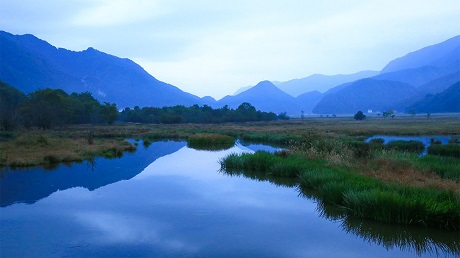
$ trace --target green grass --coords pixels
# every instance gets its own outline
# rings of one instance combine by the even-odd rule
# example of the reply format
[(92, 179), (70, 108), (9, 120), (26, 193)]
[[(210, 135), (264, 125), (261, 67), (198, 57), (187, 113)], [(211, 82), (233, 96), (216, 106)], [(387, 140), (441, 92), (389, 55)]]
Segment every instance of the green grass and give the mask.
[(458, 144), (448, 144), (444, 145), (430, 145), (428, 148), (428, 154), (434, 155), (443, 156), (453, 157), (460, 158), (460, 145)]
[(441, 156), (427, 155), (417, 160), (416, 164), (419, 168), (428, 170), (434, 172), (442, 178), (453, 180), (460, 183), (460, 161), (458, 158)]
[(263, 151), (259, 151), (253, 154), (248, 153), (236, 154), (231, 154), (220, 160), (221, 169), (228, 171), (253, 171), (262, 172), (262, 174), (283, 177), (297, 177), (303, 167), (305, 160), (299, 156), (291, 155), (289, 157), (285, 158)]
[(300, 174), (300, 182), (303, 187), (311, 188), (316, 190), (323, 201), (337, 205), (341, 207), (349, 214), (355, 217), (370, 219), (383, 222), (410, 225), (417, 225), (455, 230), (459, 230), (460, 212), (460, 200), (459, 195), (449, 191), (435, 189), (410, 187), (401, 185), (383, 183), (375, 179), (349, 172), (343, 169), (335, 168), (320, 168), (322, 169), (306, 170)]
[(227, 149), (233, 147), (235, 143), (235, 139), (231, 136), (219, 134), (196, 134), (188, 137), (187, 142), (188, 147), (200, 150), (222, 150)]
[(412, 141), (414, 140), (408, 141), (399, 140), (397, 141), (392, 141), (388, 143), (385, 145), (385, 149), (390, 150), (404, 151), (407, 152), (421, 153), (424, 151), (425, 147), (423, 143), (419, 141)]

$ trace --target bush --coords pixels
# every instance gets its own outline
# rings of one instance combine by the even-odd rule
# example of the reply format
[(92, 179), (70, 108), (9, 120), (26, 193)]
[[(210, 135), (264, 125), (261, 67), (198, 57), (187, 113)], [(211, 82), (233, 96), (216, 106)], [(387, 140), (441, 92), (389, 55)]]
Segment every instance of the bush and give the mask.
[(366, 118), (366, 114), (365, 116), (362, 111), (358, 111), (354, 116), (354, 119), (357, 120), (364, 120)]

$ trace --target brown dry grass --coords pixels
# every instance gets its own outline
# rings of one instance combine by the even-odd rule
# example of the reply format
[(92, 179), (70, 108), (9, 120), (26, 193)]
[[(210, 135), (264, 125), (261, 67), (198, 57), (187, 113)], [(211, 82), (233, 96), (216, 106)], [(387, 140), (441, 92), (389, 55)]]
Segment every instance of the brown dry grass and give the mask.
[(57, 137), (50, 132), (31, 131), (23, 133), (15, 139), (7, 142), (0, 143), (0, 165), (5, 166), (29, 166), (40, 165), (59, 162), (75, 161), (79, 161), (96, 156), (104, 155), (104, 153), (111, 150), (123, 152), (136, 148), (126, 141), (111, 139), (95, 139), (93, 144), (89, 144), (87, 138), (83, 137), (65, 138)]
[(440, 189), (451, 190), (460, 194), (460, 182), (456, 182), (448, 179), (442, 178), (438, 175), (432, 172), (415, 168), (410, 162), (402, 160), (395, 160), (387, 157), (385, 158), (378, 158), (371, 163), (373, 164), (361, 164), (361, 166), (358, 170), (364, 175), (372, 177), (385, 182), (391, 182), (411, 186), (423, 188), (427, 187)]

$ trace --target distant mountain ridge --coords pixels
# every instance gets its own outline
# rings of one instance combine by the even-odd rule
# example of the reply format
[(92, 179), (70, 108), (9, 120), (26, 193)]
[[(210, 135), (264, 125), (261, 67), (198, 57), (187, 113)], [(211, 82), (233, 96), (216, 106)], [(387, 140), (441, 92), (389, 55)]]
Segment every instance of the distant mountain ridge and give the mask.
[(363, 79), (352, 83), (348, 86), (337, 93), (327, 95), (317, 104), (313, 110), (314, 113), (355, 113), (359, 111), (367, 112), (369, 110), (384, 112), (389, 109), (394, 109), (395, 106), (406, 99), (411, 97), (416, 91), (413, 86), (401, 82), (370, 79)]
[[(369, 80), (361, 80), (350, 83), (341, 84), (331, 89), (324, 93), (324, 97), (318, 103), (313, 110), (316, 113), (354, 113), (359, 110), (363, 111), (372, 110), (385, 111), (385, 109), (396, 109), (403, 112), (411, 105), (420, 100), (422, 102), (426, 94), (435, 94), (441, 92), (454, 83), (460, 80), (460, 36), (457, 36), (443, 42), (410, 53), (392, 61), (384, 68), (380, 74), (369, 78)], [(382, 102), (381, 100), (389, 97), (389, 100)]]
[(318, 74), (314, 74), (304, 78), (296, 79), (291, 80), (283, 82), (273, 82), (276, 86), (285, 92), (295, 97), (307, 92), (315, 91), (324, 92), (335, 86), (345, 83), (354, 81), (365, 78), (371, 77), (380, 73), (377, 71), (361, 71), (361, 72), (350, 74), (326, 75)]
[(99, 51), (93, 48), (78, 52), (55, 47), (46, 42), (31, 35), (14, 35), (0, 30), (0, 60), (1, 64), (0, 79), (12, 85), (25, 93), (29, 93), (41, 88), (61, 88), (68, 92), (91, 92), (99, 101), (116, 103), (119, 107), (148, 106), (162, 107), (162, 106), (202, 104), (207, 102), (189, 93), (184, 92), (176, 87), (158, 80), (145, 71), (142, 67), (129, 59), (116, 57)]

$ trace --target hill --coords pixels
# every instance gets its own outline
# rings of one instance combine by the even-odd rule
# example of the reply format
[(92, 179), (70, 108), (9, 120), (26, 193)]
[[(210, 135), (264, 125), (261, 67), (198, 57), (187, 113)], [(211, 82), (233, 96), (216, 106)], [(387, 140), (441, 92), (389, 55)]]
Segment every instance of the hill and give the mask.
[(364, 71), (352, 74), (341, 75), (330, 75), (314, 74), (304, 78), (290, 80), (285, 82), (277, 82), (275, 83), (278, 88), (291, 95), (295, 97), (307, 92), (315, 91), (324, 92), (335, 86), (348, 82), (350, 82), (364, 78), (367, 78), (378, 74), (380, 72), (372, 71)]
[(409, 110), (414, 110), (417, 112), (438, 113), (455, 112), (460, 112), (460, 80), (446, 89), (442, 92), (435, 95), (427, 95), (424, 99), (419, 101), (413, 105), (407, 108)]
[(182, 91), (175, 86), (159, 81), (148, 73), (140, 66), (131, 60), (110, 55), (92, 48), (83, 51), (77, 52), (55, 47), (46, 42), (32, 35), (14, 35), (0, 30), (0, 61), (2, 65), (0, 71), (0, 80), (4, 81), (24, 92), (29, 93), (41, 88), (60, 88), (68, 92), (91, 92), (93, 96), (102, 102), (109, 102), (116, 103), (119, 107), (148, 106), (163, 107), (161, 106), (204, 104), (203, 100), (196, 96)]
[(374, 79), (363, 79), (352, 83), (346, 87), (336, 92), (324, 96), (321, 101), (317, 104), (313, 110), (314, 113), (324, 114), (339, 113), (355, 113), (359, 110), (366, 112), (369, 110), (378, 111), (385, 111), (389, 109), (394, 109), (401, 102), (417, 93), (416, 92), (415, 88), (408, 84), (400, 82), (376, 80)]
[(274, 84), (269, 81), (262, 81), (255, 86), (234, 96), (227, 96), (218, 101), (218, 104), (221, 106), (227, 105), (231, 108), (237, 108), (240, 104), (244, 102), (248, 102), (258, 109), (262, 111), (270, 111), (275, 113), (279, 113), (286, 112), (289, 114), (296, 114), (300, 113), (301, 109), (297, 102), (295, 98), (279, 89)]

